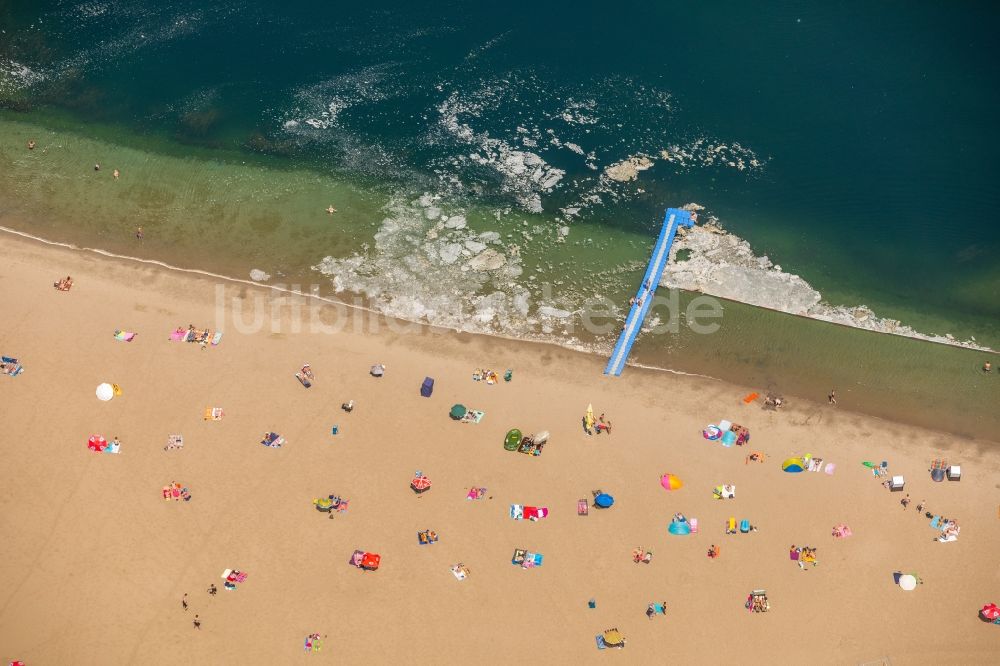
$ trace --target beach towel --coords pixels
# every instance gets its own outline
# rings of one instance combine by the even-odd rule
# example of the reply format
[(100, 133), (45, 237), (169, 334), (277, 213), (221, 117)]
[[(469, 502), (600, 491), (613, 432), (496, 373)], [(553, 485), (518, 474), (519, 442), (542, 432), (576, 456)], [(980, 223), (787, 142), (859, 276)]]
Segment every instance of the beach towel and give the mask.
[(170, 334), (169, 339), (172, 341), (185, 341), (188, 335), (189, 331), (183, 330), (176, 330)]
[(578, 499), (577, 512), (579, 516), (585, 516), (589, 514), (589, 502), (585, 499)]
[(828, 475), (833, 475), (836, 467), (836, 463), (828, 463), (825, 467), (825, 473)]
[(536, 521), (540, 519), (545, 518), (548, 514), (548, 509), (545, 507), (524, 506), (523, 509), (523, 517), (528, 520)]
[(663, 614), (665, 615), (665, 606), (661, 603), (655, 603), (654, 601), (653, 606), (656, 613)]
[(120, 443), (112, 442), (104, 449), (104, 453), (118, 454), (120, 451)]
[(470, 573), (467, 567), (460, 563), (459, 564), (453, 565), (450, 569), (455, 578), (460, 581), (465, 580)]
[(526, 561), (527, 551), (523, 549), (515, 549), (514, 554), (512, 558), (512, 565), (521, 565)]
[(815, 458), (810, 460), (808, 468), (808, 471), (813, 472), (820, 472), (822, 468), (823, 460), (822, 458)]
[(524, 507), (515, 503), (510, 506), (510, 517), (515, 520), (520, 520), (524, 517), (523, 512)]
[(219, 345), (224, 334), (220, 331), (215, 333), (214, 337), (212, 338), (211, 343), (214, 347), (215, 346)]
[(480, 410), (468, 410), (464, 416), (460, 420), (461, 422), (466, 423), (480, 423), (484, 416), (484, 412)]
[(607, 649), (607, 646), (604, 640), (602, 635), (596, 635), (595, 640), (596, 638), (596, 644), (598, 649), (601, 650)]
[(219, 407), (210, 408), (205, 408), (204, 420), (221, 421), (224, 416), (224, 410)]
[(350, 500), (341, 498), (339, 503), (333, 510), (337, 512), (346, 512), (349, 506)]
[(115, 340), (130, 342), (134, 339), (137, 334), (133, 332), (124, 331), (119, 329), (115, 331), (114, 336)]
[(472, 487), (468, 493), (466, 499), (469, 500), (477, 500), (482, 498), (486, 494), (487, 490), (486, 488), (482, 488)]
[(688, 520), (689, 526), (690, 524), (691, 533), (698, 533), (698, 518), (691, 518)]
[(286, 440), (276, 433), (270, 432), (265, 435), (261, 442), (262, 445), (273, 448), (280, 448)]
[(744, 404), (749, 404), (758, 398), (760, 394), (753, 392), (744, 397), (743, 400)]
[(167, 444), (164, 448), (164, 450), (177, 449), (182, 448), (184, 444), (183, 436), (179, 435), (173, 434), (168, 436), (168, 440)]
[(13, 377), (15, 377), (22, 373), (24, 369), (16, 358), (2, 356), (2, 366), (0, 366), (0, 373)]
[(931, 527), (937, 529), (942, 529), (940, 522), (941, 516), (935, 515), (931, 521), (930, 524)]

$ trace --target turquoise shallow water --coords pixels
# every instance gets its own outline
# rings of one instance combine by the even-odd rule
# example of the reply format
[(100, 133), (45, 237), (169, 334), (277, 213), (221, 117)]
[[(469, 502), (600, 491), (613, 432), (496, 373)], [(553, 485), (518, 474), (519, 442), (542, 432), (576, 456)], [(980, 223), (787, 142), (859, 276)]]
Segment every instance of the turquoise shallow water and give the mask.
[[(554, 3), (473, 7), (441, 2), (432, 9), (392, 1), (358, 6), (174, 0), (159, 4), (92, 0), (3, 4), (0, 11), (0, 103), (3, 107), (3, 210), (43, 234), (239, 275), (256, 266), (282, 280), (314, 281), (361, 292), (390, 311), (417, 316), (448, 316), (462, 327), (494, 331), (515, 320), (538, 335), (573, 340), (558, 322), (520, 316), (517, 298), (544, 305), (543, 282), (551, 285), (553, 304), (571, 310), (590, 295), (624, 299), (642, 268), (665, 206), (695, 201), (789, 272), (800, 274), (832, 304), (865, 304), (920, 331), (954, 334), (1000, 348), (1000, 230), (991, 220), (1000, 198), (994, 163), (1000, 138), (992, 113), (998, 102), (992, 64), (998, 55), (990, 30), (1000, 12), (989, 5), (772, 3), (765, 6), (670, 2), (627, 10)], [(917, 386), (907, 414), (938, 391), (951, 397), (929, 399), (964, 424), (996, 397), (962, 374), (979, 356), (792, 319), (731, 304), (720, 336), (652, 338), (636, 350), (642, 361), (761, 383), (779, 381), (771, 370), (785, 364), (814, 371), (795, 391), (825, 395), (824, 384), (860, 382), (864, 405), (883, 414), (893, 411), (884, 393)], [(482, 241), (471, 234), (498, 233), (491, 245), (510, 259), (508, 268), (487, 277), (458, 269), (427, 234), (449, 235), (460, 248)], [(656, 162), (633, 182), (619, 183), (602, 176), (608, 166), (639, 154)], [(117, 190), (89, 170), (94, 161), (123, 168)], [(436, 229), (435, 210), (467, 220), (467, 230)], [(505, 309), (458, 296), (500, 294), (512, 300)], [(47, 149), (26, 154), (22, 143), (29, 134)], [(149, 232), (141, 248), (129, 244), (138, 224)], [(339, 208), (336, 217), (321, 213), (332, 202)]]

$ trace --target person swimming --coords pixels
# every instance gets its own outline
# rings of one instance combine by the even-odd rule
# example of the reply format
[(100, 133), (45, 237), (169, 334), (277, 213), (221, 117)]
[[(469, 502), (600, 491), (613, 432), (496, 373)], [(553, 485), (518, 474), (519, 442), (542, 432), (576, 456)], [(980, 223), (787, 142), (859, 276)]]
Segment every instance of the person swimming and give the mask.
[(983, 372), (991, 372), (992, 368), (991, 363), (990, 361), (986, 361), (983, 366), (982, 368)]

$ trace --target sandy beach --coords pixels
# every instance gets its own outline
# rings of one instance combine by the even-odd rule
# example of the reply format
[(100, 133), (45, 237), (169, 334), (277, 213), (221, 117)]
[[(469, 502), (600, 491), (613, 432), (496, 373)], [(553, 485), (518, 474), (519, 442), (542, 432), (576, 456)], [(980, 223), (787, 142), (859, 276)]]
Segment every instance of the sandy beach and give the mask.
[[(21, 659), (29, 666), (50, 664), (463, 663), (719, 663), (909, 664), (986, 663), (994, 660), (1000, 628), (979, 621), (977, 609), (1000, 598), (998, 507), (1000, 467), (996, 444), (861, 416), (834, 406), (795, 401), (777, 413), (740, 400), (756, 388), (629, 367), (620, 379), (602, 376), (604, 359), (554, 347), (418, 328), (400, 333), (351, 313), (339, 332), (313, 332), (291, 305), (273, 306), (266, 289), (4, 236), (0, 282), (4, 311), (0, 351), (25, 366), (20, 377), (0, 376), (6, 443), (0, 450), (0, 600), (0, 661)], [(703, 438), (701, 430), (723, 418), (750, 428), (749, 445), (727, 448)], [(506, 431), (552, 433), (541, 456), (504, 451)], [(225, 331), (218, 347), (169, 341), (170, 332), (190, 324)], [(959, 541), (941, 544), (917, 504), (926, 499), (926, 510), (960, 521)], [(837, 465), (833, 473), (784, 473), (780, 462), (805, 453)], [(861, 461), (885, 462), (907, 481), (904, 493), (890, 493)], [(588, 437), (580, 423), (589, 403), (613, 423), (612, 433)], [(577, 502), (599, 488), (615, 497), (614, 507), (577, 516)], [(934, 483), (927, 469), (939, 457), (962, 467), (962, 481)], [(249, 311), (236, 320), (232, 304), (248, 307), (278, 311), (277, 323), (252, 327)], [(802, 570), (789, 557), (790, 544), (815, 546), (819, 565)], [(700, 522), (698, 534), (674, 537), (666, 529), (677, 511)], [(381, 554), (380, 568), (368, 573), (347, 564), (355, 548)], [(628, 639), (624, 650), (597, 650), (595, 636), (614, 626)], [(476, 368), (513, 369), (513, 380), (490, 386), (471, 378)], [(351, 501), (332, 521), (312, 501), (333, 492)], [(454, 423), (447, 414), (455, 402), (486, 412), (479, 424)], [(512, 503), (549, 508), (549, 516), (536, 522), (509, 518)], [(750, 590), (766, 588), (772, 610), (754, 615), (743, 606)], [(122, 442), (119, 455), (93, 453), (86, 440), (96, 433)], [(544, 565), (527, 570), (510, 562), (516, 548), (544, 554)], [(191, 490), (191, 502), (163, 501), (161, 488), (176, 480)], [(893, 572), (917, 573), (924, 583), (909, 593), (894, 584)], [(751, 520), (757, 532), (725, 535), (728, 517)], [(408, 485), (417, 469), (433, 480), (432, 489), (417, 496)], [(99, 383), (117, 383), (123, 394), (106, 403), (94, 397)], [(225, 568), (249, 574), (234, 592), (222, 589)], [(317, 377), (308, 391), (292, 375), (307, 362)], [(323, 636), (321, 652), (304, 653), (302, 639), (313, 632)], [(684, 488), (668, 493), (659, 482), (668, 471), (683, 479)], [(259, 445), (268, 430), (286, 438), (280, 450)], [(716, 501), (712, 488), (734, 483), (736, 498)], [(436, 544), (419, 546), (416, 533), (429, 528), (440, 536)], [(223, 421), (204, 421), (205, 407), (224, 407)], [(662, 600), (668, 612), (648, 620), (646, 606)], [(632, 561), (637, 546), (654, 553), (648, 565)], [(167, 436), (184, 436), (184, 448), (164, 451)], [(346, 316), (326, 307), (320, 316), (331, 326)], [(849, 524), (854, 536), (834, 540), (831, 528)], [(425, 375), (436, 379), (432, 397), (419, 395)], [(59, 293), (51, 284), (70, 274), (73, 290)], [(115, 329), (138, 332), (131, 343), (114, 339)], [(449, 571), (458, 562), (471, 572), (460, 582)], [(751, 449), (766, 454), (763, 465), (745, 461)], [(465, 499), (472, 486), (488, 489), (480, 500)], [(375, 362), (388, 368), (380, 380), (368, 375)], [(717, 560), (705, 556), (712, 544), (721, 547)]]

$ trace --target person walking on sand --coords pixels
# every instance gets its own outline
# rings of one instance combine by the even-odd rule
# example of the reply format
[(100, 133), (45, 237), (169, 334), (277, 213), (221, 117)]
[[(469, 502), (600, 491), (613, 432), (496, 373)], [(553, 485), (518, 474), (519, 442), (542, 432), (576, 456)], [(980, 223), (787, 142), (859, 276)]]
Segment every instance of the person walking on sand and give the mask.
[(830, 404), (835, 405), (837, 404), (835, 390), (831, 390), (828, 396), (828, 400)]
[(182, 607), (184, 611), (188, 611), (187, 595), (189, 594), (185, 593), (182, 598)]
[(908, 493), (904, 498), (900, 500), (902, 506), (904, 510), (906, 509), (911, 500), (910, 499)]
[(200, 630), (201, 626), (201, 622), (198, 615), (196, 614), (194, 618), (193, 623), (194, 628)]

